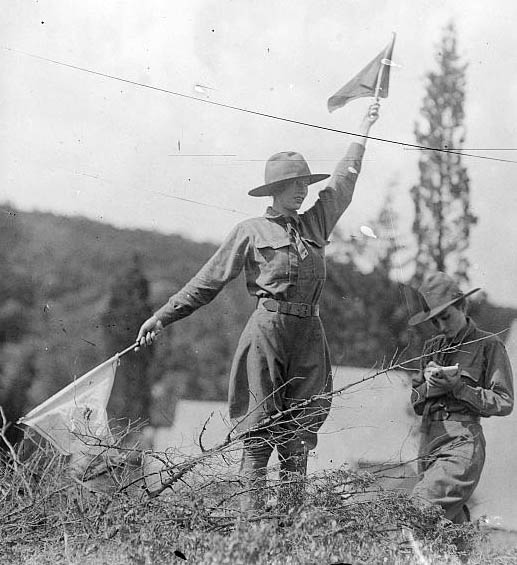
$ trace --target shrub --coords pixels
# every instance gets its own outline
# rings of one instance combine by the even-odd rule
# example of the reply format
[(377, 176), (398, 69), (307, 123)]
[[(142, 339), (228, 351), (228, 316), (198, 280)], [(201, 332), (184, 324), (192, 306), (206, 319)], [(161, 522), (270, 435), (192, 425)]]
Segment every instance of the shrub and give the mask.
[[(269, 510), (262, 515), (246, 519), (238, 511), (238, 495), (242, 488), (239, 477), (224, 471), (232, 459), (232, 451), (205, 456), (192, 466), (159, 497), (152, 497), (146, 487), (145, 466), (137, 467), (128, 453), (122, 453), (114, 465), (112, 455), (96, 467), (97, 477), (74, 477), (67, 461), (49, 446), (39, 446), (24, 463), (12, 455), (3, 460), (0, 483), (3, 518), (0, 524), (0, 562), (30, 565), (61, 564), (167, 564), (184, 561), (214, 565), (234, 564), (291, 565), (345, 563), (416, 563), (419, 555), (427, 563), (454, 563), (457, 545), (474, 548), (472, 555), (481, 554), (475, 547), (481, 540), (480, 529), (474, 524), (456, 526), (445, 520), (437, 507), (422, 508), (405, 493), (381, 490), (373, 474), (343, 468), (309, 476), (306, 480), (303, 505), (284, 511), (274, 503), (277, 483), (271, 478), (267, 493), (271, 502)], [(192, 461), (176, 452), (146, 454), (145, 458), (160, 458), (168, 467), (165, 477), (172, 477)]]

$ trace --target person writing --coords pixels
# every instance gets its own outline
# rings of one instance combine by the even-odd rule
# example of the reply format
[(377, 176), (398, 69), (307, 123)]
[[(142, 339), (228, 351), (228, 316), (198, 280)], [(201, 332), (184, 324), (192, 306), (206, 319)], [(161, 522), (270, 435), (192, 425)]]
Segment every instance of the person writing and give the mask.
[[(332, 390), (332, 377), (328, 345), (320, 319), (318, 303), (325, 279), (325, 248), (330, 234), (340, 217), (350, 204), (358, 176), (369, 131), (378, 118), (379, 104), (373, 103), (361, 123), (357, 142), (352, 142), (345, 156), (337, 166), (332, 177), (312, 207), (302, 214), (297, 214), (307, 196), (309, 186), (327, 178), (329, 174), (313, 174), (302, 155), (292, 151), (277, 153), (266, 161), (264, 184), (248, 192), (253, 197), (271, 196), (273, 200), (264, 216), (245, 220), (233, 229), (212, 257), (191, 280), (151, 317), (143, 323), (136, 339), (141, 346), (150, 345), (164, 327), (186, 317), (215, 298), (224, 286), (244, 269), (248, 292), (257, 299), (257, 306), (240, 337), (231, 368), (229, 387), (229, 416), (236, 421), (236, 431), (244, 441), (241, 470), (250, 487), (241, 500), (242, 510), (259, 511), (265, 503), (261, 494), (265, 485), (267, 464), (275, 446), (279, 455), (281, 484), (288, 485), (306, 473), (307, 452), (316, 447), (318, 430), (328, 415), (331, 400), (324, 395)], [(297, 411), (296, 404), (309, 401)], [(276, 414), (273, 425), (270, 417)]]
[(436, 272), (426, 278), (419, 290), (424, 301), (425, 309), (411, 317), (408, 324), (412, 326), (431, 320), (440, 334), (424, 343), (420, 373), (413, 385), (411, 400), (416, 414), (423, 416), (419, 458), (419, 480), (413, 491), (414, 495), (428, 502), (439, 505), (444, 509), (446, 518), (455, 523), (467, 522), (470, 517), (467, 502), (478, 484), (485, 461), (485, 440), (480, 422), (480, 417), (505, 416), (512, 411), (514, 399), (512, 370), (503, 342), (496, 335), (480, 330), (467, 314), (467, 297), (478, 290), (478, 287), (463, 294), (454, 280), (443, 272)]

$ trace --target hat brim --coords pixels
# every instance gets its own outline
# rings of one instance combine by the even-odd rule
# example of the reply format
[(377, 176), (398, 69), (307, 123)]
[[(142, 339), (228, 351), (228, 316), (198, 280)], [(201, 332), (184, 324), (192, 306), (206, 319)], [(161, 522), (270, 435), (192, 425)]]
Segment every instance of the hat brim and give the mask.
[(408, 321), (408, 326), (414, 326), (425, 322), (430, 320), (438, 315), (445, 310), (450, 306), (453, 305), (472, 294), (480, 290), (480, 288), (475, 288), (471, 290), (454, 299), (432, 309), (428, 311), (423, 311), (419, 312), (411, 317)]
[(262, 185), (253, 189), (248, 192), (249, 195), (254, 197), (271, 196), (280, 191), (283, 186), (290, 181), (302, 179), (303, 180), (307, 180), (309, 185), (319, 182), (329, 177), (329, 174), (310, 174), (308, 175), (302, 175), (289, 178)]

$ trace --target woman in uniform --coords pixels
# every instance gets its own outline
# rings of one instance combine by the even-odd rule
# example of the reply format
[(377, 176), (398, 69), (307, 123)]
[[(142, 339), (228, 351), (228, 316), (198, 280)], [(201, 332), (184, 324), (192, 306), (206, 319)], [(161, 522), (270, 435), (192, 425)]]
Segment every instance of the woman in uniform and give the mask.
[[(248, 191), (252, 197), (272, 196), (273, 201), (264, 216), (243, 221), (234, 228), (213, 256), (189, 282), (141, 326), (137, 339), (140, 345), (149, 345), (164, 327), (185, 317), (209, 302), (244, 269), (248, 292), (257, 299), (257, 305), (240, 338), (231, 369), (229, 388), (229, 413), (244, 441), (241, 469), (250, 486), (248, 494), (242, 497), (242, 509), (254, 511), (261, 508), (263, 500), (260, 494), (265, 483), (267, 464), (274, 448), (278, 449), (281, 482), (288, 486), (294, 477), (305, 476), (308, 451), (316, 447), (318, 430), (328, 415), (331, 403), (327, 393), (333, 389), (328, 346), (319, 315), (318, 303), (325, 279), (325, 249), (330, 233), (351, 201), (360, 168), (369, 130), (378, 117), (379, 104), (372, 104), (360, 125), (359, 136), (351, 145), (313, 206), (302, 214), (298, 214), (311, 185), (328, 178), (329, 174), (312, 174), (303, 156), (295, 152), (276, 153), (265, 164), (265, 184)], [(296, 410), (296, 405), (304, 401), (304, 407)]]

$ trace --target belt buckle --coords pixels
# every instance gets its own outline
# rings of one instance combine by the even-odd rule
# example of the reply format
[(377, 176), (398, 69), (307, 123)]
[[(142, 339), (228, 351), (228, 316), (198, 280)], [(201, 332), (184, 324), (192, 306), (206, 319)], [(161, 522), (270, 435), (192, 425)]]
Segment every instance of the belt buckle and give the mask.
[(298, 306), (298, 313), (297, 315), (301, 317), (308, 317), (310, 314), (310, 305), (304, 303), (300, 303), (296, 306)]
[(276, 307), (276, 311), (282, 314), (289, 314), (289, 304), (285, 302), (279, 301), (275, 301)]

